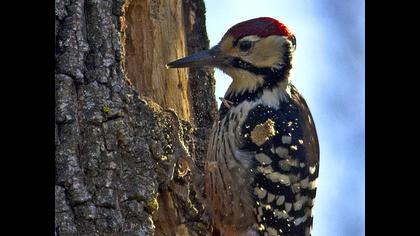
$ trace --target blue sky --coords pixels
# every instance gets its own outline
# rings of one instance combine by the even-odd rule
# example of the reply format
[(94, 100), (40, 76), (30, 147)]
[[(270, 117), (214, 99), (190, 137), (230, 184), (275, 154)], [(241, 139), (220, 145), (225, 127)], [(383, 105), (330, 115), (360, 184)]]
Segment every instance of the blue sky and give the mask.
[[(314, 1), (308, 0), (229, 0), (225, 1), (217, 0), (205, 0), (206, 10), (207, 30), (211, 46), (216, 45), (228, 28), (239, 22), (262, 16), (269, 16), (279, 20), (291, 29), (297, 40), (297, 47), (292, 82), (305, 98), (312, 112), (317, 127), (320, 143), (321, 157), (317, 196), (314, 211), (314, 225), (313, 236), (360, 236), (365, 235), (365, 203), (364, 199), (365, 191), (365, 130), (364, 122), (365, 116), (365, 90), (364, 83), (365, 45), (364, 41), (365, 33), (364, 0), (351, 0), (345, 1), (323, 0)], [(231, 78), (216, 69), (216, 97), (222, 97), (231, 82)]]

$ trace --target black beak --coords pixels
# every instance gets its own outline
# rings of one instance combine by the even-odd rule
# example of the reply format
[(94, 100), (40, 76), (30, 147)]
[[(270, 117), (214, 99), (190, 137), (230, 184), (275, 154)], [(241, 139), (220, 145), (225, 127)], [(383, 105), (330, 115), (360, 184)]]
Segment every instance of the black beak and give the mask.
[(191, 55), (171, 62), (166, 65), (167, 68), (174, 68), (195, 67), (204, 67), (202, 66), (214, 67), (221, 66), (224, 60), (220, 52), (220, 48), (217, 44), (216, 46), (212, 48), (209, 50), (202, 51)]

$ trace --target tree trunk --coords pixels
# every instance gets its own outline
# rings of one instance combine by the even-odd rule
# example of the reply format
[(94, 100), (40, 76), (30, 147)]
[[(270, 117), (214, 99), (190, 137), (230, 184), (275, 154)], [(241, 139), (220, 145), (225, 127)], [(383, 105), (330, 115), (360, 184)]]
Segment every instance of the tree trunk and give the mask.
[[(164, 65), (174, 59), (209, 47), (205, 26), (205, 11), (203, 1), (185, 0), (56, 0), (55, 34), (56, 38), (56, 64), (55, 69), (56, 87), (55, 128), (56, 162), (55, 201), (55, 235), (208, 235), (208, 221), (199, 200), (198, 183), (192, 184), (192, 176), (198, 176), (206, 152), (208, 133), (216, 116), (216, 102), (214, 96), (214, 80), (212, 71), (203, 69), (185, 70), (167, 70)], [(198, 169), (191, 165), (191, 159), (196, 162)]]

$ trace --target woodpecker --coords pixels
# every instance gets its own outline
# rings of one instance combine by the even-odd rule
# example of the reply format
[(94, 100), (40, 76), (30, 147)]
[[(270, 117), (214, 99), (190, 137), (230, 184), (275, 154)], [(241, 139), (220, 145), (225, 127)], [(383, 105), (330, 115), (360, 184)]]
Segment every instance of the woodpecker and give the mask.
[(205, 166), (205, 194), (206, 208), (211, 217), (213, 228), (213, 235), (267, 235), (298, 236), (311, 235), (313, 219), (312, 212), (316, 191), (316, 181), (319, 169), (319, 145), (315, 126), (312, 116), (305, 100), (291, 83), (291, 73), (293, 56), (296, 49), (296, 38), (286, 26), (277, 20), (269, 17), (260, 17), (236, 24), (227, 31), (218, 44), (210, 49), (167, 63), (168, 68), (199, 67), (203, 66), (219, 68), (233, 79), (222, 101), (219, 111), (219, 116), (212, 129)]

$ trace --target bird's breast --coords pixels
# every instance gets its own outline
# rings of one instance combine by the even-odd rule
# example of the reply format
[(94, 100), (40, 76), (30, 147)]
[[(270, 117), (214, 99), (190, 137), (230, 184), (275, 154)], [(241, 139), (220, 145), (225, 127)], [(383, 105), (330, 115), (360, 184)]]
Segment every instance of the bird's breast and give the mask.
[(244, 103), (230, 109), (224, 118), (216, 123), (213, 127), (208, 150), (206, 166), (206, 194), (208, 201), (208, 208), (212, 216), (214, 223), (219, 230), (232, 231), (233, 226), (235, 232), (245, 231), (255, 223), (255, 216), (251, 185), (253, 176), (249, 168), (254, 157), (252, 153), (245, 153), (240, 151), (240, 147), (243, 145), (244, 139), (241, 129), (249, 111), (256, 105), (250, 102), (244, 102)]

